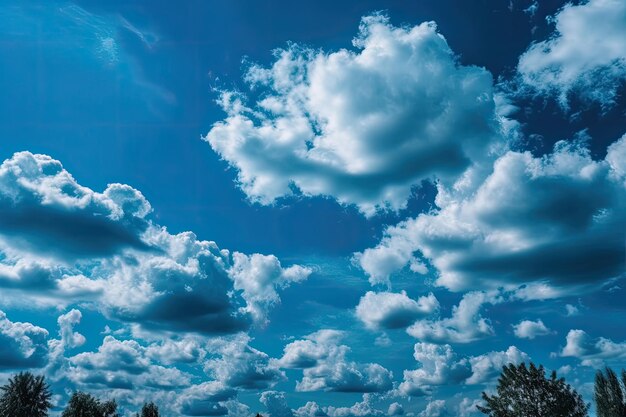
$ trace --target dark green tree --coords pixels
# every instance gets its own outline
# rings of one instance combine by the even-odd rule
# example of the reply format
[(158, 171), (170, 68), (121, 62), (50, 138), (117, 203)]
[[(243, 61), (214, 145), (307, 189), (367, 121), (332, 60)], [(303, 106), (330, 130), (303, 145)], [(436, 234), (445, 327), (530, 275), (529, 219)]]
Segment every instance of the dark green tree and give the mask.
[(510, 364), (503, 367), (503, 372), (498, 380), (497, 393), (491, 396), (483, 392), (482, 396), (486, 406), (478, 406), (479, 410), (491, 417), (586, 417), (590, 405), (585, 404), (581, 396), (562, 378), (557, 378), (556, 372), (553, 371), (550, 378), (546, 378), (543, 366), (536, 367), (532, 362), (528, 367), (523, 363), (519, 365)]
[(113, 400), (102, 402), (88, 393), (80, 392), (75, 392), (70, 399), (66, 408), (62, 413), (62, 417), (120, 417), (117, 413), (117, 403)]
[(596, 412), (598, 417), (626, 417), (626, 399), (624, 393), (624, 389), (626, 386), (626, 372), (622, 369), (622, 383), (618, 378), (615, 372), (611, 369), (606, 367), (605, 371), (598, 370), (595, 377), (594, 394), (594, 398), (596, 405)]
[(49, 409), (52, 405), (50, 401), (51, 395), (50, 388), (43, 376), (35, 376), (29, 372), (24, 372), (16, 375), (9, 379), (8, 383), (0, 388), (2, 392), (0, 399), (0, 417), (47, 417)]
[(144, 404), (141, 411), (141, 417), (160, 417), (159, 410), (157, 406), (152, 402), (148, 403), (144, 403)]

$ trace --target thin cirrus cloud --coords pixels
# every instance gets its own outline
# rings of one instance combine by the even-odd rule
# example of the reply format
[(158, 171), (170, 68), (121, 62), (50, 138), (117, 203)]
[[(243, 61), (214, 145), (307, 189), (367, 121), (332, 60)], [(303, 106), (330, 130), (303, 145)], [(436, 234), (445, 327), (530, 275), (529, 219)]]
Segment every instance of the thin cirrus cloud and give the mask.
[(370, 15), (362, 19), (358, 35), (353, 41), (356, 51), (343, 49), (335, 52), (326, 52), (293, 45), (276, 53), (276, 61), (268, 68), (252, 65), (243, 78), (253, 88), (260, 90), (260, 100), (249, 105), (241, 94), (223, 90), (219, 103), (227, 114), (225, 119), (214, 124), (205, 139), (219, 155), (238, 171), (238, 184), (251, 201), (271, 205), (278, 198), (300, 193), (307, 196), (331, 196), (343, 204), (355, 204), (365, 215), (372, 215), (379, 209), (397, 210), (405, 207), (414, 187), (429, 179), (450, 180), (461, 173), (472, 161), (489, 153), (495, 138), (501, 139), (502, 128), (496, 110), (490, 73), (483, 68), (461, 65), (432, 21), (413, 27), (393, 27), (385, 15)]
[(214, 242), (199, 240), (191, 231), (172, 235), (163, 227), (153, 223), (148, 217), (151, 207), (141, 193), (127, 185), (111, 183), (102, 194), (83, 187), (62, 167), (61, 163), (47, 156), (21, 152), (0, 164), (0, 210), (3, 215), (0, 224), (0, 248), (4, 255), (0, 262), (0, 286), (7, 288), (2, 297), (43, 305), (68, 304), (72, 302), (90, 302), (108, 318), (123, 322), (141, 324), (145, 329), (206, 334), (226, 334), (248, 329), (254, 323), (261, 325), (267, 324), (266, 310), (281, 301), (276, 290), (306, 279), (311, 273), (310, 269), (298, 266), (283, 268), (276, 257), (257, 254), (247, 255), (218, 248)]
[[(388, 228), (379, 245), (354, 255), (373, 283), (388, 283), (390, 274), (406, 265), (426, 259), (437, 275), (436, 284), (454, 290), (510, 288), (526, 284), (542, 285), (553, 295), (585, 291), (599, 286), (623, 274), (626, 195), (624, 160), (626, 136), (611, 144), (604, 160), (593, 160), (585, 144), (578, 141), (557, 143), (553, 152), (542, 157), (533, 157), (530, 152), (507, 152), (496, 160), (491, 171), (484, 175), (475, 175), (471, 168), (459, 181), (462, 185), (458, 188), (439, 185), (436, 203), (439, 208)], [(390, 256), (396, 259), (390, 269)]]
[(577, 5), (568, 3), (553, 17), (556, 27), (554, 33), (547, 40), (532, 44), (520, 58), (517, 69), (523, 83), (538, 93), (556, 96), (562, 107), (569, 108), (570, 94), (575, 93), (584, 99), (598, 102), (605, 108), (615, 105), (619, 88), (626, 79), (626, 4), (620, 0), (591, 0)]

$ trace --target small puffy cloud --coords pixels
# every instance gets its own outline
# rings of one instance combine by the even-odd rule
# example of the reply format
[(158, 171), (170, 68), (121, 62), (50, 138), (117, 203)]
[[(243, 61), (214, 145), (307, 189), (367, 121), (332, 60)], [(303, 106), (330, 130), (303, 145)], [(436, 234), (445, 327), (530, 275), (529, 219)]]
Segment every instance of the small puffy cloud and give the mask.
[(244, 333), (231, 338), (214, 340), (208, 351), (219, 353), (219, 357), (206, 361), (204, 365), (205, 371), (215, 379), (228, 387), (253, 390), (271, 388), (278, 382), (286, 378), (284, 373), (279, 369), (278, 364), (265, 353), (253, 348), (249, 344), (250, 338)]
[(402, 393), (412, 396), (423, 396), (429, 394), (433, 386), (460, 384), (472, 375), (470, 364), (466, 359), (458, 359), (452, 349), (450, 345), (438, 345), (430, 343), (423, 343), (421, 342), (414, 345), (414, 357), (422, 366), (415, 370), (404, 370), (404, 379), (399, 388)]
[(292, 410), (288, 405), (286, 401), (284, 392), (271, 391), (267, 391), (262, 393), (260, 398), (260, 402), (265, 406), (272, 417), (294, 417), (294, 414)]
[(472, 376), (466, 380), (466, 384), (478, 384), (490, 382), (499, 376), (502, 370), (503, 366), (510, 364), (518, 365), (523, 362), (528, 362), (530, 359), (528, 355), (514, 346), (510, 346), (506, 351), (495, 351), (469, 358), (472, 370)]
[(384, 392), (392, 389), (392, 373), (377, 363), (359, 363), (347, 360), (346, 356), (350, 349), (345, 345), (339, 345), (342, 333), (325, 329), (307, 336), (305, 340), (297, 340), (285, 346), (283, 357), (277, 361), (283, 368), (303, 369), (303, 377), (296, 385), (296, 391), (314, 391), (357, 392)]
[(393, 329), (406, 327), (419, 318), (430, 314), (438, 310), (439, 306), (439, 302), (432, 293), (414, 300), (408, 297), (404, 290), (400, 293), (384, 292), (376, 293), (369, 290), (360, 300), (356, 310), (356, 315), (368, 328), (376, 330), (381, 329)]
[(250, 312), (256, 321), (262, 323), (267, 322), (266, 314), (269, 308), (280, 301), (276, 288), (285, 288), (295, 282), (300, 282), (307, 279), (312, 272), (312, 269), (296, 265), (283, 269), (279, 260), (274, 256), (267, 256), (259, 254), (247, 255), (235, 251), (233, 255), (233, 265), (228, 271), (231, 278), (234, 282), (234, 289), (243, 291), (242, 295), (247, 303), (246, 310)]
[(473, 400), (469, 398), (465, 397), (461, 401), (458, 406), (458, 417), (470, 417), (482, 414), (478, 409), (477, 406), (483, 403), (479, 400)]
[(391, 416), (395, 416), (404, 415), (404, 409), (401, 404), (395, 402), (391, 404), (390, 405), (388, 409), (387, 415)]
[(523, 82), (539, 93), (556, 95), (563, 107), (567, 107), (569, 94), (573, 92), (579, 93), (583, 98), (596, 101), (605, 107), (614, 104), (618, 94), (618, 90), (626, 78), (626, 4), (620, 0), (590, 0), (579, 4), (567, 4), (552, 18), (556, 25), (555, 31), (548, 40), (533, 44), (520, 58), (518, 66), (519, 73)]
[(59, 326), (61, 339), (62, 343), (68, 348), (74, 348), (82, 346), (86, 341), (85, 337), (81, 334), (77, 332), (74, 332), (74, 327), (81, 322), (82, 314), (78, 309), (72, 309), (71, 311), (58, 317), (57, 322)]
[(434, 400), (429, 402), (424, 410), (420, 412), (419, 417), (444, 417), (449, 415), (446, 406), (445, 400)]
[(9, 320), (4, 312), (0, 311), (0, 368), (5, 370), (42, 367), (46, 362), (48, 354), (48, 348), (47, 343), (48, 335), (48, 331), (42, 328), (26, 322), (13, 322)]
[(579, 308), (575, 306), (570, 304), (566, 304), (565, 308), (566, 312), (566, 316), (574, 316), (579, 314)]
[(546, 327), (542, 320), (532, 321), (528, 320), (524, 320), (519, 323), (513, 326), (515, 336), (519, 338), (532, 339), (536, 337), (550, 334), (551, 330)]
[(438, 320), (419, 320), (407, 329), (407, 333), (416, 338), (422, 340), (429, 342), (446, 343), (468, 343), (493, 335), (494, 332), (489, 320), (481, 316), (480, 311), (485, 303), (496, 304), (502, 301), (501, 297), (492, 293), (478, 292), (471, 292), (465, 294), (457, 306), (453, 307), (451, 317)]
[[(578, 141), (557, 143), (553, 152), (541, 157), (535, 157), (529, 152), (508, 152), (496, 160), (491, 171), (485, 174), (471, 169), (450, 189), (439, 183), (436, 201), (438, 209), (388, 228), (378, 247), (366, 250), (356, 258), (374, 283), (388, 283), (389, 271), (379, 276), (379, 269), (371, 266), (379, 262), (386, 263), (390, 252), (403, 261), (396, 265), (406, 265), (418, 258), (427, 260), (437, 272), (436, 284), (452, 290), (511, 288), (531, 284), (542, 284), (541, 297), (585, 291), (623, 274), (624, 256), (623, 245), (626, 227), (626, 185), (620, 157), (625, 152), (626, 141), (624, 137), (609, 147), (605, 160), (595, 161), (584, 144)], [(526, 298), (537, 298), (527, 291)]]
[(310, 401), (303, 406), (294, 411), (297, 417), (327, 417), (328, 415), (316, 402)]
[(253, 64), (243, 78), (250, 86), (260, 91), (260, 99), (249, 107), (240, 93), (222, 92), (220, 103), (227, 115), (223, 121), (214, 124), (205, 139), (219, 155), (238, 171), (238, 184), (252, 201), (270, 205), (278, 198), (300, 193), (307, 196), (331, 196), (343, 204), (355, 204), (365, 215), (372, 215), (379, 209), (400, 209), (405, 207), (413, 187), (434, 177), (447, 181), (461, 173), (472, 161), (488, 152), (493, 139), (500, 136), (500, 126), (493, 95), (491, 74), (483, 68), (461, 65), (432, 21), (412, 27), (393, 27), (384, 15), (373, 15), (362, 18), (358, 35), (353, 42), (356, 49), (328, 52), (292, 45), (275, 53), (276, 59), (269, 69)]
[(626, 356), (626, 342), (619, 343), (603, 337), (592, 339), (587, 333), (582, 330), (575, 329), (569, 331), (566, 337), (566, 345), (562, 350), (560, 354), (564, 357), (574, 357), (580, 359), (583, 365), (599, 368), (608, 362), (616, 360), (623, 360)]

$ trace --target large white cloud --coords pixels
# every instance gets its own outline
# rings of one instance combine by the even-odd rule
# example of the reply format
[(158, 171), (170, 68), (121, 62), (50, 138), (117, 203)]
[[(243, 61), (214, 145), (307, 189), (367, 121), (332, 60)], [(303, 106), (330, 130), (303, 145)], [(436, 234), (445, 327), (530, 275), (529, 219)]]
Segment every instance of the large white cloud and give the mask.
[(584, 98), (600, 102), (605, 107), (612, 105), (617, 97), (619, 89), (626, 79), (626, 4), (621, 0), (591, 0), (575, 5), (568, 2), (554, 17), (556, 29), (549, 39), (533, 44), (519, 59), (518, 70), (524, 83), (541, 93), (555, 94), (565, 108), (568, 104), (568, 95), (574, 91)]
[(11, 251), (44, 254), (69, 263), (78, 259), (105, 256), (120, 252), (123, 248), (149, 249), (140, 237), (148, 225), (144, 218), (152, 209), (141, 193), (126, 185), (111, 183), (103, 193), (97, 193), (77, 183), (70, 173), (63, 169), (61, 163), (45, 155), (35, 155), (28, 152), (19, 152), (0, 164), (0, 244)]
[(404, 290), (400, 293), (384, 292), (376, 293), (369, 290), (360, 300), (356, 310), (356, 315), (369, 329), (393, 329), (406, 327), (419, 318), (433, 313), (439, 309), (439, 302), (431, 292), (428, 296), (421, 296), (416, 300), (409, 298)]
[[(555, 294), (592, 288), (623, 274), (624, 257), (623, 244), (625, 237), (626, 186), (622, 158), (626, 148), (626, 137), (622, 137), (608, 148), (606, 160), (594, 161), (584, 144), (578, 141), (557, 143), (553, 153), (537, 158), (529, 152), (508, 152), (496, 160), (491, 171), (484, 176), (471, 169), (452, 188), (439, 184), (436, 200), (438, 209), (388, 228), (378, 246), (356, 255), (356, 259), (369, 275), (372, 283), (388, 283), (389, 274), (405, 265), (425, 259), (437, 273), (436, 284), (455, 290), (514, 287), (524, 284), (541, 284)], [(399, 260), (391, 270), (378, 264), (387, 265), (390, 253)]]
[(228, 91), (222, 93), (220, 102), (228, 117), (214, 125), (205, 138), (216, 152), (238, 171), (238, 184), (252, 201), (270, 204), (280, 197), (294, 195), (294, 189), (307, 196), (331, 196), (344, 204), (355, 204), (363, 213), (370, 215), (380, 208), (400, 209), (405, 206), (413, 187), (433, 177), (448, 181), (459, 174), (476, 158), (482, 158), (501, 129), (493, 96), (491, 74), (483, 68), (460, 65), (443, 36), (439, 34), (433, 21), (413, 27), (393, 27), (382, 14), (363, 17), (358, 35), (353, 42), (356, 49), (327, 52), (292, 45), (276, 52), (276, 60), (269, 69), (254, 65), (246, 72), (245, 82), (261, 91), (257, 102), (249, 106), (241, 95)]
[(295, 265), (284, 269), (276, 256), (258, 254), (246, 255), (221, 249), (213, 242), (198, 239), (191, 231), (174, 235), (146, 217), (151, 211), (150, 205), (140, 192), (127, 185), (111, 183), (102, 194), (80, 185), (59, 162), (47, 156), (21, 152), (0, 164), (0, 285), (3, 289), (0, 298), (4, 304), (21, 303), (25, 305), (61, 306), (76, 302), (86, 302), (114, 320), (141, 324), (145, 329), (208, 334), (231, 333), (248, 329), (253, 322), (262, 325), (267, 322), (267, 310), (280, 301), (278, 290), (308, 277), (312, 270)]
[(348, 346), (339, 344), (343, 334), (334, 330), (323, 329), (306, 337), (302, 340), (297, 340), (285, 346), (283, 356), (278, 362), (283, 368), (303, 369), (303, 377), (296, 385), (296, 391), (315, 391), (358, 392), (384, 392), (392, 389), (392, 373), (377, 363), (359, 363), (347, 360), (346, 355), (350, 350)]

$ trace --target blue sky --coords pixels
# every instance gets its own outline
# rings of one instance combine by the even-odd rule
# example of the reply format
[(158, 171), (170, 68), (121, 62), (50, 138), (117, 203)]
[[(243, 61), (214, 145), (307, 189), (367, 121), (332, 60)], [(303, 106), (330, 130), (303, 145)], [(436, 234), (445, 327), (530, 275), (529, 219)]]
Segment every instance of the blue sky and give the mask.
[(1, 100), (0, 133), (0, 381), (23, 369), (45, 374), (54, 386), (55, 413), (62, 409), (71, 391), (82, 390), (117, 400), (124, 413), (132, 413), (146, 401), (155, 401), (167, 415), (249, 415), (258, 412), (276, 417), (412, 415), (422, 417), (473, 416), (482, 391), (493, 389), (501, 365), (531, 360), (557, 370), (591, 402), (593, 372), (606, 365), (621, 369), (626, 363), (623, 298), (626, 225), (626, 101), (626, 8), (620, 0), (558, 1), (262, 1), (187, 1), (181, 2), (4, 2), (0, 7)]

